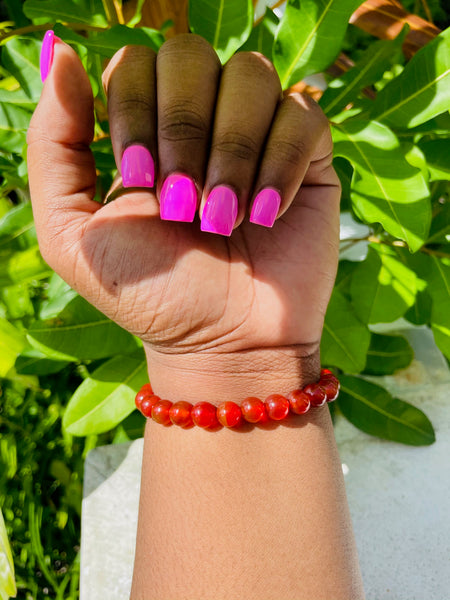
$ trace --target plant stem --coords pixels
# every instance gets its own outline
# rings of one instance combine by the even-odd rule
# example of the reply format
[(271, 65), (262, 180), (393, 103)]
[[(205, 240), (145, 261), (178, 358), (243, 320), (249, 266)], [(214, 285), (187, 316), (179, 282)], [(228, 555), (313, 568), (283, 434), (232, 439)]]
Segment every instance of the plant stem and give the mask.
[(121, 5), (118, 0), (102, 0), (104, 8), (108, 21), (109, 25), (112, 26), (119, 24), (124, 24), (124, 19)]
[[(16, 36), (20, 35), (24, 35), (30, 33), (38, 31), (44, 31), (52, 28), (56, 23), (51, 24), (47, 22), (46, 24), (32, 25), (10, 31), (4, 34), (0, 35), (0, 44), (6, 39)], [(98, 27), (80, 23), (64, 23), (65, 26), (75, 31), (80, 30), (105, 31), (107, 28)]]

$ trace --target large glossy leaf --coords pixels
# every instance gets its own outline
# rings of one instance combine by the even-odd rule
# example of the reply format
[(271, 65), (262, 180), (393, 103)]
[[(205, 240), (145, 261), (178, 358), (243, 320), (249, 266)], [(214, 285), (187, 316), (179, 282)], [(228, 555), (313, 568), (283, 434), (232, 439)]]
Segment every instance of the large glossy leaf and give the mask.
[(78, 359), (85, 360), (102, 358), (115, 355), (119, 349), (124, 354), (136, 350), (136, 342), (132, 336), (113, 322), (78, 295), (53, 319), (35, 322), (28, 331), (28, 337), (32, 345), (51, 357), (70, 360)]
[(381, 438), (415, 446), (430, 445), (436, 440), (432, 424), (423, 412), (407, 402), (394, 397), (385, 389), (375, 384), (361, 378), (349, 376), (341, 376), (341, 387), (338, 401), (339, 407), (346, 418), (357, 427), (367, 433)]
[(149, 28), (144, 28), (132, 29), (124, 25), (117, 25), (103, 32), (98, 32), (92, 33), (86, 37), (79, 35), (72, 30), (60, 24), (56, 24), (54, 30), (56, 35), (62, 38), (66, 43), (74, 43), (83, 45), (89, 50), (109, 58), (113, 56), (116, 51), (126, 45), (142, 45), (147, 46), (157, 51), (164, 41), (164, 37), (159, 31)]
[(353, 272), (351, 283), (351, 289), (352, 303), (359, 318), (365, 323), (391, 322), (402, 316), (410, 306), (414, 304), (417, 291), (425, 288), (426, 284), (417, 277), (416, 273), (401, 262), (394, 251), (379, 244), (371, 244), (369, 248), (367, 257)]
[(399, 336), (377, 334), (373, 333), (369, 349), (367, 355), (367, 362), (363, 373), (375, 375), (389, 375), (400, 369), (407, 367), (413, 359), (414, 353), (406, 338)]
[(0, 596), (1, 600), (7, 600), (10, 596), (15, 597), (17, 592), (14, 574), (14, 565), (3, 516), (1, 509), (0, 510)]
[(28, 202), (17, 205), (10, 210), (0, 219), (0, 251), (9, 246), (19, 249), (24, 249), (37, 244), (37, 238), (33, 218), (31, 203)]
[(201, 35), (214, 47), (222, 63), (226, 62), (233, 54), (249, 37), (253, 21), (253, 4), (251, 0), (219, 0), (212, 2), (208, 0), (189, 0), (189, 26), (192, 32)]
[(5, 377), (15, 363), (16, 358), (24, 348), (26, 344), (24, 337), (16, 328), (5, 319), (0, 317), (0, 377)]
[(321, 344), (321, 360), (325, 365), (338, 367), (344, 371), (358, 373), (364, 368), (366, 361), (366, 355), (370, 341), (370, 333), (366, 326), (356, 316), (351, 305), (340, 292), (334, 289), (326, 314)]
[(361, 90), (379, 80), (387, 69), (394, 63), (401, 52), (401, 45), (405, 35), (400, 35), (394, 40), (382, 40), (370, 45), (362, 55), (356, 65), (340, 77), (330, 82), (329, 86), (321, 98), (319, 103), (327, 116), (332, 117), (337, 114), (358, 97)]
[(39, 319), (42, 320), (54, 319), (78, 294), (61, 278), (55, 273), (53, 273), (49, 281), (48, 286), (45, 291), (45, 298), (40, 306), (39, 313)]
[(352, 202), (357, 215), (368, 223), (379, 222), (391, 234), (407, 242), (412, 251), (417, 251), (427, 239), (431, 218), (431, 210), (428, 188), (424, 177), (420, 170), (408, 163), (402, 153), (398, 139), (388, 127), (379, 123), (356, 119), (333, 126), (334, 151), (336, 156), (342, 156), (350, 161), (355, 169), (352, 185)]
[(35, 39), (28, 37), (14, 37), (6, 43), (2, 51), (2, 62), (4, 66), (17, 80), (20, 84), (21, 88), (29, 98), (35, 102), (39, 100), (42, 88), (39, 66), (39, 59), (41, 47), (41, 42)]
[(26, 16), (31, 19), (40, 19), (45, 18), (46, 21), (57, 21), (83, 23), (103, 27), (107, 27), (108, 23), (101, 4), (96, 3), (94, 8), (99, 7), (93, 11), (71, 0), (26, 0), (23, 6), (23, 10)]
[(0, 287), (44, 278), (50, 275), (52, 271), (42, 258), (38, 246), (36, 245), (23, 251), (10, 251), (4, 252), (0, 251)]
[(270, 60), (272, 60), (274, 41), (279, 20), (272, 10), (271, 11), (268, 7), (263, 18), (253, 29), (250, 36), (245, 44), (241, 48), (242, 51), (257, 51), (264, 55)]
[(35, 349), (27, 349), (17, 357), (15, 364), (15, 369), (17, 373), (25, 375), (45, 375), (57, 373), (70, 363), (69, 361), (55, 360), (50, 359), (41, 352)]
[(70, 400), (63, 419), (63, 425), (68, 433), (81, 436), (101, 433), (112, 429), (135, 409), (134, 398), (139, 389), (148, 379), (147, 369), (144, 352), (131, 356), (116, 356), (105, 363), (93, 372), (78, 388)]
[(448, 201), (443, 204), (440, 204), (435, 208), (433, 218), (427, 243), (445, 243), (450, 241), (450, 202)]
[(438, 139), (434, 140), (419, 141), (418, 146), (423, 153), (426, 159), (427, 167), (429, 171), (431, 181), (438, 180), (450, 180), (450, 139)]
[(437, 345), (447, 358), (450, 359), (450, 259), (445, 258), (441, 259), (435, 256), (431, 256), (429, 262), (431, 267), (424, 275), (428, 282), (428, 291), (432, 298), (431, 325), (435, 340)]
[(0, 105), (0, 151), (21, 154), (26, 142), (26, 132), (28, 128), (31, 117), (31, 113), (19, 106), (2, 102)]
[(284, 89), (296, 83), (306, 76), (315, 73), (321, 72), (333, 62), (339, 52), (349, 19), (354, 10), (361, 4), (361, 0), (288, 0), (288, 2), (277, 33), (273, 53), (273, 59)]
[(400, 75), (392, 80), (378, 95), (373, 107), (371, 115), (374, 119), (390, 123), (396, 127), (414, 127), (449, 109), (450, 103), (450, 27), (423, 47), (411, 60)]

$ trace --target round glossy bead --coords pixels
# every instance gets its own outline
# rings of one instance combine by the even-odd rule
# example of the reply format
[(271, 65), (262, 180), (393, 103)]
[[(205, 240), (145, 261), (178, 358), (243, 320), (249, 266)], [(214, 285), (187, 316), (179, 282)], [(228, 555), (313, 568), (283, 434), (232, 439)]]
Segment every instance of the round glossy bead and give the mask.
[(142, 401), (140, 409), (143, 415), (148, 418), (151, 418), (152, 414), (152, 410), (154, 405), (161, 400), (159, 396), (154, 395), (150, 395), (152, 396), (146, 396)]
[(135, 398), (135, 403), (138, 410), (141, 410), (141, 406), (144, 399), (148, 397), (153, 395), (153, 391), (150, 384), (145, 384), (140, 390), (137, 394)]
[(325, 382), (322, 386), (325, 392), (326, 396), (326, 401), (329, 402), (334, 401), (338, 397), (339, 391), (339, 383), (337, 379), (333, 380), (332, 380)]
[(323, 406), (326, 401), (326, 394), (324, 388), (317, 383), (312, 383), (314, 384), (309, 384), (304, 387), (303, 390), (310, 398), (311, 406), (318, 407)]
[(283, 396), (279, 394), (272, 394), (266, 398), (265, 403), (266, 411), (269, 418), (273, 420), (281, 420), (285, 418), (289, 413), (290, 407), (289, 400)]
[(191, 412), (191, 416), (195, 424), (200, 427), (204, 428), (208, 428), (218, 426), (219, 424), (216, 413), (216, 407), (211, 404), (211, 403), (203, 401), (198, 403), (194, 405)]
[(218, 420), (223, 426), (228, 427), (234, 427), (239, 426), (242, 422), (242, 415), (241, 408), (235, 403), (231, 401), (227, 401), (220, 404), (217, 409), (217, 416)]
[(253, 397), (248, 397), (242, 402), (241, 407), (242, 414), (244, 418), (247, 422), (254, 423), (263, 422), (267, 420), (267, 416), (265, 406), (263, 402), (259, 398)]
[(171, 424), (169, 413), (172, 403), (168, 400), (160, 400), (155, 403), (152, 409), (152, 419), (156, 422), (163, 425), (167, 425)]
[(320, 379), (322, 380), (323, 378), (334, 377), (333, 372), (328, 369), (324, 369), (326, 368), (322, 369), (320, 375)]
[(181, 427), (186, 428), (193, 426), (193, 421), (191, 415), (191, 411), (193, 406), (191, 403), (184, 401), (179, 401), (172, 405), (169, 411), (169, 416), (172, 423)]
[(310, 397), (301, 389), (291, 391), (287, 396), (292, 412), (299, 414), (305, 414), (310, 408), (311, 404)]

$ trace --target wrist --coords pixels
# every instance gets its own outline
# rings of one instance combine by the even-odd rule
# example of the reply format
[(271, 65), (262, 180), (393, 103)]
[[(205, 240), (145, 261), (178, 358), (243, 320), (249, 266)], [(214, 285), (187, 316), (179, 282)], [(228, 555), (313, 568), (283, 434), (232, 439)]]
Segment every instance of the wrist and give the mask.
[(145, 346), (148, 365), (149, 378), (154, 391), (159, 397), (168, 399), (173, 402), (184, 400), (193, 404), (203, 401), (216, 405), (228, 400), (239, 402), (252, 395), (264, 399), (271, 394), (278, 393), (283, 394), (318, 380), (320, 375), (320, 357), (318, 345), (308, 347), (298, 345), (285, 347), (253, 349), (230, 353), (205, 353), (172, 355), (159, 352)]

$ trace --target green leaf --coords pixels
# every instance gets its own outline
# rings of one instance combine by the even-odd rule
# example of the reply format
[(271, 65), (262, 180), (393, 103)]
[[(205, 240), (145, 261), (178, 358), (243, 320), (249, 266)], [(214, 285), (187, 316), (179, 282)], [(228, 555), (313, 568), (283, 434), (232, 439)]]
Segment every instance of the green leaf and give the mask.
[(22, 351), (26, 344), (24, 337), (16, 328), (5, 319), (0, 317), (0, 377), (5, 377), (10, 370), (14, 365), (16, 358)]
[(389, 375), (400, 369), (407, 367), (411, 362), (414, 356), (414, 353), (406, 338), (402, 336), (397, 336), (377, 334), (373, 333), (369, 349), (367, 355), (367, 362), (364, 371), (365, 374), (379, 375)]
[(57, 21), (83, 23), (100, 27), (107, 27), (108, 23), (104, 13), (99, 10), (91, 12), (84, 7), (76, 3), (72, 0), (39, 0), (26, 0), (23, 6), (23, 10), (26, 16), (31, 19), (40, 19), (45, 18), (46, 22)]
[(0, 103), (0, 151), (21, 154), (26, 142), (26, 132), (28, 128), (31, 117), (31, 113), (19, 106), (5, 103)]
[(31, 287), (27, 284), (18, 284), (16, 285), (0, 288), (0, 292), (1, 298), (8, 311), (8, 318), (12, 320), (18, 319), (22, 319), (25, 317), (34, 317), (35, 313), (33, 304), (31, 300), (29, 288)]
[(34, 349), (28, 349), (18, 356), (15, 365), (16, 372), (23, 375), (44, 375), (53, 374), (59, 372), (69, 364), (69, 361), (55, 360), (49, 358), (44, 354)]
[(432, 299), (431, 322), (431, 326), (436, 343), (438, 347), (449, 360), (450, 358), (450, 259), (440, 259), (435, 256), (431, 256), (429, 262), (431, 268), (427, 272), (423, 274), (428, 283), (428, 291)]
[(255, 51), (259, 52), (265, 56), (270, 60), (272, 60), (273, 48), (276, 31), (279, 23), (279, 19), (270, 8), (266, 8), (265, 14), (262, 20), (253, 28), (250, 36), (244, 45), (239, 49), (242, 51)]
[(387, 232), (407, 242), (412, 251), (418, 250), (427, 239), (431, 218), (431, 209), (427, 184), (423, 175), (419, 169), (409, 164), (401, 153), (401, 147), (395, 134), (387, 127), (379, 123), (356, 119), (336, 125), (332, 128), (333, 134), (335, 155), (347, 158), (352, 164), (355, 170), (352, 185), (352, 202), (357, 215), (368, 223), (380, 222)]
[(0, 249), (10, 246), (12, 242), (15, 242), (15, 247), (22, 249), (37, 245), (37, 238), (33, 218), (32, 208), (30, 202), (26, 202), (13, 208), (0, 219)]
[(54, 30), (56, 35), (62, 38), (65, 42), (83, 45), (89, 50), (97, 53), (103, 56), (110, 58), (114, 55), (116, 51), (126, 45), (143, 45), (151, 48), (157, 51), (164, 41), (164, 38), (159, 31), (149, 28), (132, 29), (124, 25), (117, 25), (103, 32), (92, 32), (86, 37), (79, 35), (72, 30), (60, 24), (56, 24)]
[(13, 285), (14, 284), (44, 278), (50, 275), (52, 271), (42, 258), (37, 245), (23, 251), (7, 252), (0, 252), (0, 287)]
[(416, 325), (422, 325), (429, 324), (431, 320), (432, 299), (427, 290), (426, 289), (417, 293), (414, 305), (407, 310), (403, 316), (408, 321)]
[(134, 14), (132, 18), (127, 22), (127, 26), (132, 27), (134, 27), (141, 21), (142, 17), (142, 9), (145, 2), (145, 0), (137, 0), (136, 9)]
[(214, 47), (222, 63), (226, 62), (233, 54), (248, 38), (252, 29), (253, 17), (253, 5), (251, 0), (219, 0), (212, 2), (208, 0), (190, 0), (188, 7), (189, 26), (192, 32), (201, 35)]
[(334, 289), (326, 314), (321, 344), (321, 359), (324, 364), (337, 367), (348, 372), (359, 372), (364, 368), (366, 361), (366, 355), (370, 342), (370, 333), (366, 326), (356, 316), (351, 305), (340, 292)]
[(288, 0), (276, 37), (273, 54), (274, 63), (280, 78), (284, 90), (308, 75), (320, 72), (327, 68), (333, 62), (340, 50), (350, 16), (361, 3), (361, 0)]
[(418, 145), (420, 149), (424, 154), (426, 159), (431, 181), (438, 180), (450, 180), (450, 163), (449, 159), (450, 153), (450, 139), (435, 139), (437, 140), (419, 141)]
[(414, 304), (417, 291), (425, 288), (425, 283), (417, 277), (416, 273), (398, 260), (396, 253), (389, 248), (380, 244), (369, 244), (367, 258), (354, 270), (351, 283), (351, 289), (352, 303), (359, 318), (365, 323), (384, 323), (391, 322), (402, 316), (410, 306)]
[(136, 342), (131, 334), (121, 328), (82, 298), (77, 296), (53, 319), (35, 322), (28, 331), (28, 338), (31, 344), (48, 356), (69, 360), (78, 359), (82, 360), (97, 359), (115, 355), (119, 349), (124, 354), (136, 350)]
[(449, 241), (450, 231), (450, 201), (447, 200), (444, 204), (440, 204), (434, 215), (430, 230), (429, 236), (427, 240), (427, 244), (434, 243), (445, 243)]
[(137, 356), (116, 356), (106, 362), (97, 369), (79, 386), (70, 400), (63, 418), (63, 426), (69, 434), (81, 436), (101, 433), (112, 429), (135, 409), (134, 400), (135, 395), (148, 379), (147, 368), (144, 355), (141, 351)]
[(359, 263), (344, 259), (339, 261), (338, 272), (336, 278), (335, 289), (339, 291), (346, 299), (346, 300), (351, 301), (351, 283), (353, 274)]
[(350, 211), (351, 201), (351, 181), (352, 183), (354, 169), (349, 161), (343, 158), (336, 156), (333, 160), (333, 166), (340, 180), (342, 189), (341, 194), (341, 212), (345, 210)]
[(0, 592), (2, 599), (7, 600), (8, 596), (16, 597), (17, 591), (14, 574), (14, 565), (11, 550), (8, 539), (5, 523), (1, 509), (0, 510)]
[(354, 425), (366, 433), (385, 439), (415, 446), (429, 445), (435, 442), (435, 436), (432, 424), (424, 413), (405, 401), (392, 397), (387, 390), (373, 383), (357, 377), (347, 376), (341, 376), (341, 386), (338, 401), (339, 407), (346, 418)]
[(4, 67), (11, 73), (20, 84), (21, 88), (25, 93), (33, 102), (37, 102), (40, 98), (42, 87), (39, 65), (39, 60), (42, 42), (29, 37), (14, 37), (5, 44), (1, 54)]
[(385, 71), (396, 61), (401, 52), (401, 48), (407, 29), (406, 27), (404, 33), (399, 35), (395, 40), (381, 40), (370, 45), (367, 49), (361, 56), (356, 65), (340, 77), (330, 82), (329, 86), (321, 98), (319, 103), (327, 116), (331, 117), (339, 113), (351, 102), (355, 100), (362, 89), (372, 84), (380, 79)]
[(421, 124), (443, 112), (448, 110), (450, 103), (450, 28), (448, 28), (417, 52), (398, 77), (394, 78), (377, 96), (370, 117), (379, 121), (386, 121), (396, 127), (414, 127)]
[(78, 295), (66, 282), (55, 273), (53, 273), (50, 279), (46, 292), (46, 298), (41, 304), (39, 312), (39, 320), (45, 320), (55, 318), (66, 306), (72, 300)]

